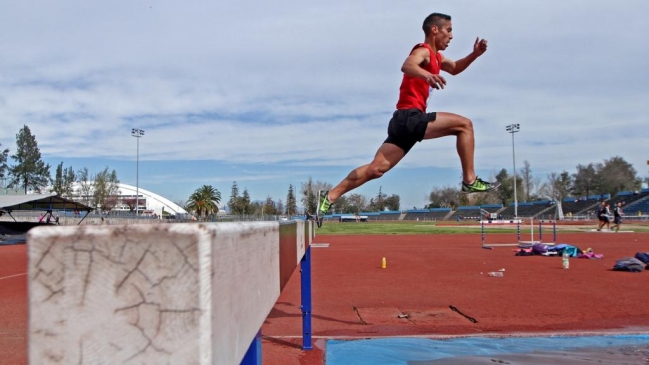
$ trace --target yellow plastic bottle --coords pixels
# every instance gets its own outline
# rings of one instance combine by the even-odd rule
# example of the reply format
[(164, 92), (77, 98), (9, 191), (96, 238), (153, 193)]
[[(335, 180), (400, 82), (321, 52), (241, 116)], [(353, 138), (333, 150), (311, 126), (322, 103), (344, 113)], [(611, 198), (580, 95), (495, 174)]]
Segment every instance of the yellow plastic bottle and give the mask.
[(381, 268), (384, 269), (387, 267), (387, 262), (385, 257), (383, 257), (382, 260), (381, 264)]

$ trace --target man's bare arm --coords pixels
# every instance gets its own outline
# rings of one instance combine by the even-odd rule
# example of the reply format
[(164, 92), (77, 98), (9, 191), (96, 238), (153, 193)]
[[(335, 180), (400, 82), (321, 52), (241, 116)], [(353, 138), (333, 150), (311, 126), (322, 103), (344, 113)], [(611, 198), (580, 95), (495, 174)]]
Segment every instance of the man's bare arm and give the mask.
[(472, 53), (465, 57), (459, 60), (455, 61), (444, 57), (442, 61), (442, 70), (443, 70), (453, 75), (456, 75), (464, 71), (467, 67), (487, 50), (487, 41), (484, 39), (480, 40), (477, 37), (474, 45), (474, 49)]
[(430, 53), (428, 49), (424, 47), (420, 47), (413, 51), (404, 62), (402, 66), (401, 71), (410, 76), (423, 79), (432, 87), (436, 89), (443, 89), (447, 81), (441, 76), (432, 74), (421, 67), (430, 62)]

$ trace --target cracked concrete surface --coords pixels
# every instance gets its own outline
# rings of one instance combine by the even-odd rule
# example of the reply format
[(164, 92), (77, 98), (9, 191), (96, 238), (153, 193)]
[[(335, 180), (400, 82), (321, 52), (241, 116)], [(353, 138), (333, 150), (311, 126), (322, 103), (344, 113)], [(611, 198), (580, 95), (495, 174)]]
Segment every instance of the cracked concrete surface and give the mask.
[(175, 232), (164, 226), (122, 226), (100, 227), (85, 226), (81, 227), (65, 227), (41, 233), (37, 232), (29, 238), (30, 264), (29, 270), (30, 312), (30, 358), (32, 363), (47, 364), (117, 363), (152, 364), (178, 363), (200, 364), (200, 356), (196, 342), (198, 325), (203, 312), (199, 290), (199, 244), (202, 232)]
[[(29, 364), (221, 364), (238, 363), (279, 295), (279, 228), (276, 222), (210, 224), (163, 224), (157, 225), (49, 227), (33, 229), (28, 236), (29, 264)], [(295, 226), (304, 231), (304, 224)]]

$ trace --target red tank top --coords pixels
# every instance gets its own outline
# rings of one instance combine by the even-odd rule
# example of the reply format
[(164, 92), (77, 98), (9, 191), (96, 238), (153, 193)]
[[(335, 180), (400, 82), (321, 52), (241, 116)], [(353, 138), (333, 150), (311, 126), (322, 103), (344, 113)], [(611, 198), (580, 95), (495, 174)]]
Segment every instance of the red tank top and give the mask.
[[(429, 95), (429, 84), (423, 79), (404, 74), (400, 89), (399, 99), (397, 105), (397, 109), (418, 109), (425, 112)], [(433, 74), (439, 74), (441, 68), (442, 54), (438, 52), (436, 56), (430, 46), (424, 43), (420, 43), (413, 47), (411, 52), (420, 47), (425, 47), (429, 50), (431, 62), (422, 68)], [(434, 62), (436, 58), (437, 62)]]

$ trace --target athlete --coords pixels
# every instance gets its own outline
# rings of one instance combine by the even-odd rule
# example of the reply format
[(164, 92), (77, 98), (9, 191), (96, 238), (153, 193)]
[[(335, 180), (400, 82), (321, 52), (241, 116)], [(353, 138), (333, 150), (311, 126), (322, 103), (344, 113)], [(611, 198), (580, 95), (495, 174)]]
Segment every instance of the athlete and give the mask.
[(321, 227), (323, 216), (329, 211), (330, 207), (339, 197), (373, 179), (379, 178), (396, 165), (410, 150), (416, 143), (426, 139), (433, 139), (448, 136), (456, 136), (456, 147), (461, 163), (463, 178), (461, 189), (464, 193), (485, 192), (496, 189), (500, 184), (496, 182), (486, 182), (476, 176), (474, 168), (474, 133), (472, 123), (469, 119), (459, 115), (445, 112), (426, 112), (428, 102), (433, 90), (445, 89), (446, 79), (439, 74), (441, 70), (453, 75), (459, 74), (487, 50), (487, 40), (476, 38), (472, 52), (468, 56), (456, 61), (444, 57), (441, 52), (447, 48), (453, 37), (451, 17), (444, 14), (434, 13), (425, 18), (422, 26), (425, 36), (424, 43), (417, 44), (406, 59), (401, 69), (403, 76), (396, 110), (388, 125), (388, 137), (379, 148), (372, 162), (354, 169), (336, 186), (328, 191), (320, 191), (318, 195), (317, 224)]
[(611, 229), (615, 228), (615, 232), (619, 232), (619, 228), (622, 223), (622, 217), (624, 214), (622, 208), (622, 202), (618, 202), (615, 207), (613, 212), (614, 220), (614, 224), (612, 228), (611, 226)]

